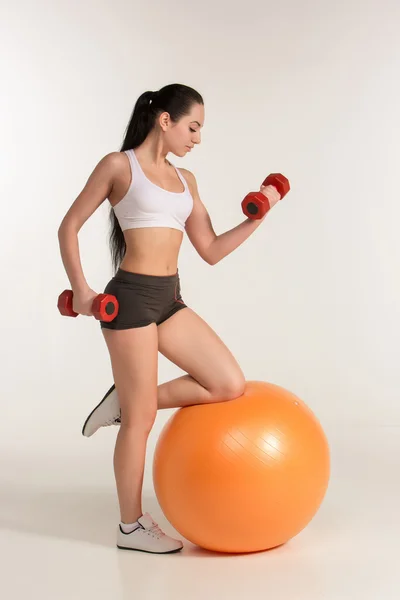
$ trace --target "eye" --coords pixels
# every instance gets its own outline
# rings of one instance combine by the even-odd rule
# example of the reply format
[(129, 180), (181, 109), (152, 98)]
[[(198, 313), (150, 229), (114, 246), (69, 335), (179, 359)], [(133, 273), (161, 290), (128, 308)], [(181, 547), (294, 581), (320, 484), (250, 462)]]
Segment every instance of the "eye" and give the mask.
[(195, 132), (197, 131), (191, 128), (190, 129), (191, 132)]

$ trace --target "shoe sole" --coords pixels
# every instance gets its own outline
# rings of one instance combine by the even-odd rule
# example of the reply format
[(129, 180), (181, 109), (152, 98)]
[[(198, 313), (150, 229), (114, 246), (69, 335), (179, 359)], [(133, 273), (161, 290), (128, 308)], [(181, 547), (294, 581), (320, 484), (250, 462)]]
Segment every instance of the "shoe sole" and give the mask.
[(92, 416), (95, 412), (105, 401), (115, 388), (115, 384), (114, 383), (108, 391), (107, 391), (105, 395), (100, 402), (91, 412), (88, 416), (83, 426), (82, 431), (82, 435), (86, 437), (91, 437), (86, 435), (85, 431), (87, 427)]
[(117, 548), (125, 550), (128, 550), (142, 552), (154, 554), (169, 554), (176, 553), (182, 550), (184, 548), (178, 548), (170, 551), (162, 552), (154, 552), (147, 550), (138, 549), (136, 548), (124, 547), (117, 544)]

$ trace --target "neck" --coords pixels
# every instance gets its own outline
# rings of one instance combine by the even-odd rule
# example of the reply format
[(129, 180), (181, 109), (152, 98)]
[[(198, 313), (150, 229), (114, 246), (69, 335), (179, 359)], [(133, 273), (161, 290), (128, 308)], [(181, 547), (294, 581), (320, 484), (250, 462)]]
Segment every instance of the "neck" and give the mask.
[(150, 134), (137, 150), (137, 154), (143, 164), (149, 168), (158, 169), (162, 169), (170, 166), (168, 161), (166, 159), (168, 152), (165, 148), (160, 138)]

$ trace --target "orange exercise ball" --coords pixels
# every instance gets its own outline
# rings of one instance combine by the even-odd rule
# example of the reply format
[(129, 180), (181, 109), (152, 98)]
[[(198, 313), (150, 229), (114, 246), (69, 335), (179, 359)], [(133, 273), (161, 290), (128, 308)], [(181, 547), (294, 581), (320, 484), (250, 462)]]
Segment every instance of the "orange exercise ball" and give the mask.
[(247, 381), (243, 395), (235, 399), (217, 403), (185, 407), (175, 412), (163, 428), (155, 449), (153, 465), (153, 476), (156, 495), (165, 516), (179, 533), (193, 543), (208, 550), (231, 553), (242, 553), (265, 550), (281, 545), (299, 533), (315, 515), (325, 495), (329, 483), (330, 461), (328, 442), (319, 421), (303, 401), (282, 387), (267, 382)]

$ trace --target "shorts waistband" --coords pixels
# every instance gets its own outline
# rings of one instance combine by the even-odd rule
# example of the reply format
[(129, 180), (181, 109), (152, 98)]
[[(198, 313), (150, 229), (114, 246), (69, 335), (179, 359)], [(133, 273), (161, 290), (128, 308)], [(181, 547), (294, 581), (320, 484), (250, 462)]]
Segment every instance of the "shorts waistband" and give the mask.
[(114, 276), (114, 279), (121, 279), (127, 282), (132, 282), (145, 283), (157, 285), (157, 283), (164, 284), (173, 282), (179, 278), (179, 269), (175, 274), (169, 275), (155, 275), (139, 273), (129, 271), (119, 268)]

